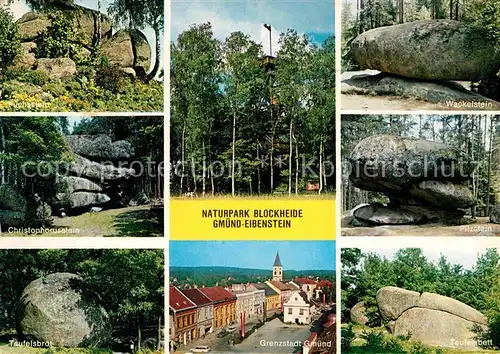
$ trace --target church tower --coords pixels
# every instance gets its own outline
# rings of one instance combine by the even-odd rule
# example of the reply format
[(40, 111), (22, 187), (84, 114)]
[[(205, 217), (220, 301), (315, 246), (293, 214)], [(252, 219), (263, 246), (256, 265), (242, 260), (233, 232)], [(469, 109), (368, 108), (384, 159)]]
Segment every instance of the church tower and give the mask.
[(277, 252), (274, 263), (273, 268), (273, 281), (282, 281), (283, 279), (283, 267), (280, 260), (279, 253)]

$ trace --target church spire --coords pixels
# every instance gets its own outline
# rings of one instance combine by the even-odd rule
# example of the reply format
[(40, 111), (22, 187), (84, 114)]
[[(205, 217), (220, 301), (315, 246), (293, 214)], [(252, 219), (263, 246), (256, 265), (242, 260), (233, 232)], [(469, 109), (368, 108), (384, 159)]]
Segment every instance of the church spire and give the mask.
[(278, 251), (275, 258), (274, 265), (272, 266), (277, 267), (275, 266), (282, 267), (281, 261), (280, 260), (279, 253)]

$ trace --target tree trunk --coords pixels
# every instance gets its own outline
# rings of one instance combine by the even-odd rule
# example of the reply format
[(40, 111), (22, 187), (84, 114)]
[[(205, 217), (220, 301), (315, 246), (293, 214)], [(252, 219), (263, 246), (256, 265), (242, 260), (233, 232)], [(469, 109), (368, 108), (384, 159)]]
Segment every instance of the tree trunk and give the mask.
[(160, 31), (160, 27), (158, 23), (155, 23), (153, 27), (155, 34), (155, 44), (156, 48), (155, 63), (153, 69), (146, 77), (146, 83), (148, 83), (155, 78), (159, 70), (160, 64), (160, 52), (161, 48)]
[(137, 337), (137, 351), (141, 351), (142, 333), (141, 324), (140, 315), (138, 319)]
[(486, 216), (490, 216), (490, 199), (491, 177), (491, 161), (492, 157), (493, 139), (493, 117), (490, 122), (489, 145), (488, 161), (487, 186), (487, 195), (486, 212)]
[(159, 316), (158, 319), (158, 332), (157, 349), (160, 350), (161, 348), (161, 342), (163, 338), (162, 333), (162, 316)]
[(234, 110), (233, 114), (233, 118), (232, 139), (232, 161), (231, 182), (231, 187), (232, 195), (234, 198), (235, 194), (235, 167), (236, 141), (236, 113)]
[(295, 179), (295, 192), (296, 196), (298, 194), (299, 176), (299, 156), (298, 143), (296, 138), (294, 134), (295, 148), (295, 160), (296, 164)]
[(193, 192), (197, 193), (197, 189), (196, 172), (196, 168), (194, 159), (192, 156), (191, 161), (192, 165), (192, 169), (193, 187)]
[(202, 173), (202, 195), (205, 196), (206, 188), (206, 158), (205, 147), (205, 143), (203, 140), (202, 145), (203, 160)]
[(181, 196), (183, 193), (183, 184), (185, 172), (185, 139), (186, 125), (185, 122), (183, 128), (182, 132), (181, 149), (181, 172), (180, 191)]
[[(2, 184), (5, 184), (6, 182), (6, 166), (4, 157), (2, 157), (1, 160), (1, 180)], [(3, 124), (0, 124), (0, 135), (2, 143), (2, 148), (1, 153), (4, 154), (5, 152), (6, 145), (5, 142), (5, 133)]]
[[(258, 177), (257, 191), (260, 196), (261, 193), (261, 176), (260, 167), (261, 169), (260, 162), (259, 165), (257, 167), (257, 179)], [(259, 149), (260, 143), (257, 143), (257, 160), (260, 161), (260, 151)]]
[(323, 155), (322, 151), (323, 147), (323, 143), (322, 138), (320, 138), (319, 153), (319, 167), (320, 183), (320, 187), (318, 193), (320, 195), (323, 189)]
[(291, 195), (292, 189), (292, 165), (293, 145), (292, 137), (293, 127), (293, 118), (290, 119), (289, 139), (289, 179), (288, 194)]

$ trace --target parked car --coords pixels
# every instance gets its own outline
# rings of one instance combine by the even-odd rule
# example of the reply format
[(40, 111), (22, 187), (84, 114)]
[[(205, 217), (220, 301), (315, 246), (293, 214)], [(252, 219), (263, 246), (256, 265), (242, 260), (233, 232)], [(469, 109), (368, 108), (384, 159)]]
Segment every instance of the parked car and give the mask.
[(193, 353), (207, 353), (211, 351), (211, 348), (208, 346), (198, 346), (189, 350)]

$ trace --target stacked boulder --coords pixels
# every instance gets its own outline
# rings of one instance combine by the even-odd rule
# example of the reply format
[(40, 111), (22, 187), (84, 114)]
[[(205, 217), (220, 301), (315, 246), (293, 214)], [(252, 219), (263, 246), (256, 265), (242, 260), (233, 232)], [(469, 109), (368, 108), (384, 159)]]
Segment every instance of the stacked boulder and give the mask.
[[(452, 20), (441, 19), (435, 20), (416, 21), (390, 26), (376, 28), (365, 32), (356, 37), (351, 44), (351, 51), (356, 61), (361, 69), (374, 69), (382, 72), (372, 76), (361, 75), (347, 79), (343, 87), (343, 92), (370, 94), (408, 96), (438, 104), (448, 100), (486, 101), (496, 105), (496, 103), (482, 96), (497, 99), (498, 89), (482, 89), (485, 83), (494, 78), (498, 81), (497, 75), (500, 69), (500, 49), (482, 34), (470, 28), (466, 23)], [(480, 90), (473, 86), (472, 92), (452, 81), (481, 81)]]
[(387, 323), (387, 330), (396, 336), (406, 336), (410, 335), (412, 340), (418, 340), (425, 344), (446, 347), (460, 346), (465, 349), (469, 348), (476, 349), (475, 334), (472, 329), (476, 326), (486, 331), (488, 322), (487, 317), (468, 305), (454, 299), (433, 293), (421, 293), (395, 287), (384, 287), (379, 290), (376, 295), (377, 304), (382, 317)]
[(443, 19), (411, 22), (397, 25), (377, 28), (364, 32), (354, 39), (351, 46), (354, 57), (360, 66), (365, 69), (374, 69), (407, 77), (428, 80), (456, 80), (473, 81), (493, 75), (500, 69), (500, 52), (496, 50), (494, 45), (485, 38), (483, 34), (473, 32), (464, 22)]
[(99, 347), (108, 342), (111, 337), (111, 327), (108, 314), (104, 309), (98, 296), (79, 276), (69, 273), (54, 273), (42, 278), (37, 279), (30, 283), (24, 290), (20, 301), (17, 319), (17, 327), (19, 335), (27, 339), (47, 343), (55, 347)]
[[(74, 19), (75, 29), (77, 34), (81, 57), (88, 57), (95, 43), (100, 39), (102, 54), (108, 57), (110, 63), (116, 65), (125, 71), (134, 73), (138, 68), (142, 72), (149, 70), (151, 59), (151, 48), (145, 35), (140, 30), (121, 30), (113, 35), (112, 21), (108, 16), (88, 8), (74, 4), (58, 10), (69, 15)], [(44, 72), (52, 77), (62, 78), (76, 74), (76, 64), (69, 58), (36, 58), (37, 43), (50, 25), (50, 19), (48, 13), (28, 12), (17, 21), (21, 43), (21, 51), (14, 61), (14, 68), (21, 69), (36, 69)]]
[(74, 162), (69, 164), (67, 175), (59, 176), (59, 189), (64, 191), (58, 192), (55, 204), (68, 210), (88, 209), (93, 206), (102, 206), (110, 203), (115, 205), (119, 203), (122, 195), (126, 192), (126, 181), (135, 175), (135, 170), (115, 165), (126, 164), (134, 155), (134, 149), (128, 141), (112, 141), (111, 137), (104, 135), (72, 135), (66, 137), (66, 141), (74, 155)]
[(384, 193), (390, 200), (388, 205), (377, 203), (367, 204), (353, 210), (353, 217), (361, 224), (411, 224), (438, 221), (449, 223), (459, 223), (465, 214), (465, 209), (473, 206), (476, 202), (472, 193), (464, 183), (469, 180), (474, 168), (473, 160), (463, 151), (439, 142), (385, 135), (376, 135), (364, 139), (358, 143), (351, 153), (349, 159), (349, 178), (354, 186), (366, 190)]

